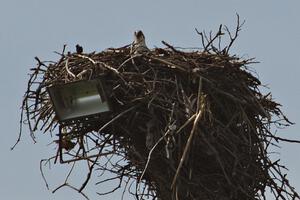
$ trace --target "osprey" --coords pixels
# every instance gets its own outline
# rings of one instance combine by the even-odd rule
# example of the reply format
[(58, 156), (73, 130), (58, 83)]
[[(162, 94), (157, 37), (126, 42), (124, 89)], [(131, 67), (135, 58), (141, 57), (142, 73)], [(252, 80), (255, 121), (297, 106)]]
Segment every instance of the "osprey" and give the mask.
[(148, 51), (149, 51), (148, 47), (146, 46), (145, 37), (142, 31), (140, 30), (134, 32), (134, 40), (131, 46), (131, 53), (136, 54), (140, 53), (144, 53)]

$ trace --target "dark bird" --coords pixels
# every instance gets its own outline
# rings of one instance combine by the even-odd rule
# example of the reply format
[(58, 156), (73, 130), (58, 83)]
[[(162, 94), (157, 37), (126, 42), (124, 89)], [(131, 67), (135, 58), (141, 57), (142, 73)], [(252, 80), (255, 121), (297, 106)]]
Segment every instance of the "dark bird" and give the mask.
[(83, 51), (83, 47), (78, 44), (76, 46), (76, 52), (77, 54), (81, 54)]

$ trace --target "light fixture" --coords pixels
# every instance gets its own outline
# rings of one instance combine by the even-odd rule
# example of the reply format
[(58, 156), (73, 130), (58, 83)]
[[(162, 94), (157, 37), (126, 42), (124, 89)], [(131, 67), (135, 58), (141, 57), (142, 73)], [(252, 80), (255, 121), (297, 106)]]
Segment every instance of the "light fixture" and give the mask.
[(50, 96), (54, 109), (59, 121), (63, 123), (68, 122), (75, 123), (76, 121), (87, 120), (92, 116), (98, 116), (102, 113), (107, 112), (111, 110), (105, 92), (105, 88), (100, 78), (90, 80), (84, 80), (62, 84), (55, 85), (48, 87), (48, 92)]

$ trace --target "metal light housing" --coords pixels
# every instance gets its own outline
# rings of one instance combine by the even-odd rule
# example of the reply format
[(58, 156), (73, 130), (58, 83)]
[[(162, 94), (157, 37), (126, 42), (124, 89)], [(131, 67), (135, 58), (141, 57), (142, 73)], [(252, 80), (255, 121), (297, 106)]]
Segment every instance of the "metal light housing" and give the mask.
[(108, 112), (111, 110), (105, 93), (104, 86), (102, 83), (101, 79), (95, 79), (91, 80), (88, 80), (72, 82), (64, 84), (55, 85), (48, 87), (48, 92), (50, 96), (56, 114), (60, 122), (64, 122), (85, 119), (83, 120), (88, 120), (88, 117), (96, 115), (100, 115), (102, 113)]

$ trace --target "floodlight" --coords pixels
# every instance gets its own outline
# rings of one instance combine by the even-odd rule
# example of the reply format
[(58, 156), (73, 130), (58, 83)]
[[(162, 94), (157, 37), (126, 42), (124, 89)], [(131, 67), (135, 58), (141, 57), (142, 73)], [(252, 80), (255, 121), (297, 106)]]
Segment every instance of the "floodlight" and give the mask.
[(48, 92), (50, 96), (54, 109), (59, 121), (62, 122), (84, 119), (88, 119), (89, 116), (98, 115), (110, 111), (110, 107), (106, 97), (105, 91), (101, 79), (94, 79), (92, 80), (84, 80), (62, 84), (55, 85), (48, 87)]

